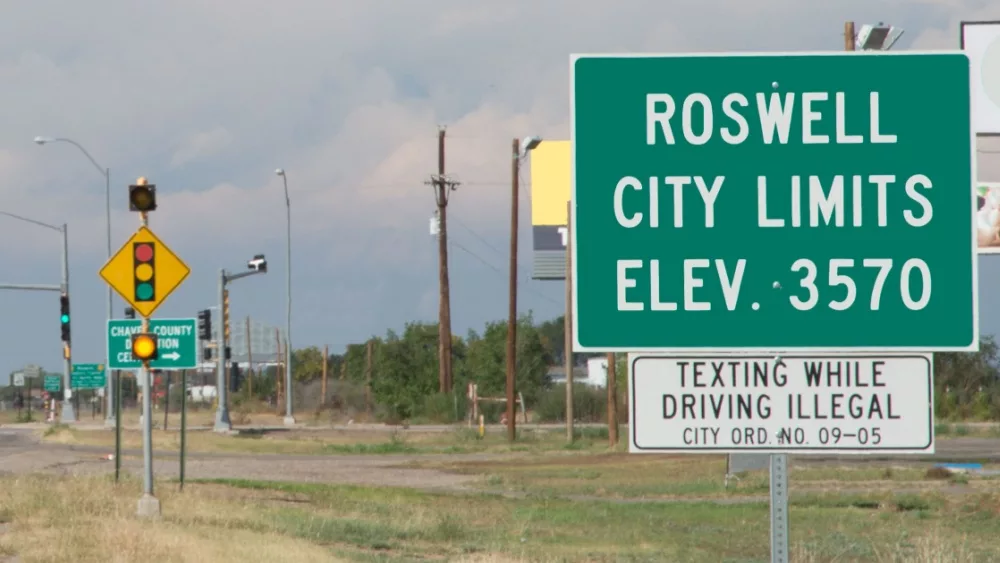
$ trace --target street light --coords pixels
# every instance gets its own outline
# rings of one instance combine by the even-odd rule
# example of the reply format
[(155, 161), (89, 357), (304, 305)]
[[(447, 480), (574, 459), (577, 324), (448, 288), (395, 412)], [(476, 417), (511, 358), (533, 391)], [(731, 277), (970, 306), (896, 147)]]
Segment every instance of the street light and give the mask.
[[(63, 423), (76, 421), (76, 416), (70, 399), (72, 395), (71, 384), (71, 343), (69, 339), (69, 317), (68, 304), (69, 292), (68, 243), (68, 231), (65, 223), (60, 227), (11, 213), (0, 211), (0, 214), (8, 217), (60, 232), (63, 240), (62, 251), (61, 285), (38, 285), (0, 284), (0, 289), (9, 289), (55, 291), (60, 291), (61, 313), (65, 315), (65, 320), (61, 319), (61, 324), (67, 328), (63, 335), (64, 358), (63, 381), (63, 405), (61, 419)], [(62, 307), (63, 297), (66, 301), (66, 307), (64, 312)]]
[(286, 337), (285, 379), (286, 413), (284, 420), (285, 425), (295, 425), (295, 420), (293, 414), (291, 385), (292, 381), (292, 352), (291, 329), (291, 304), (292, 300), (291, 277), (291, 232), (290, 201), (286, 174), (284, 168), (277, 168), (274, 173), (282, 178), (286, 204), (287, 231), (286, 236)]
[(884, 25), (881, 21), (875, 26), (868, 24), (862, 25), (860, 30), (857, 34), (855, 41), (856, 49), (861, 50), (880, 50), (889, 51), (905, 31), (901, 28)]
[[(71, 139), (54, 137), (36, 136), (33, 141), (40, 146), (51, 143), (61, 142), (70, 144), (79, 149), (105, 179), (106, 187), (106, 224), (107, 254), (109, 261), (112, 256), (110, 205), (110, 170), (100, 165), (83, 146)], [(111, 427), (115, 425), (114, 410), (114, 404), (112, 378), (108, 377), (106, 381), (106, 413), (105, 426)], [(114, 318), (112, 306), (112, 289), (110, 284), (107, 289), (106, 303), (107, 309), (107, 317), (109, 321)], [(104, 365), (108, 364), (108, 357)]]
[(530, 136), (521, 141), (515, 138), (512, 143), (512, 175), (510, 244), (509, 301), (508, 328), (506, 347), (506, 410), (508, 437), (509, 441), (514, 441), (516, 437), (515, 409), (516, 355), (517, 291), (518, 214), (520, 162), (542, 142), (542, 138), (537, 136)]

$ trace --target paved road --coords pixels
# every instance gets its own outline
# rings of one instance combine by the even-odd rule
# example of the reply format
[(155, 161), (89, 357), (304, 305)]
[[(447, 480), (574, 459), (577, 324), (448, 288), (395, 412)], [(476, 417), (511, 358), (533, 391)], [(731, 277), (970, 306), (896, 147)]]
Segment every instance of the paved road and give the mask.
[[(405, 467), (409, 463), (420, 461), (481, 461), (510, 458), (506, 455), (490, 454), (455, 454), (330, 455), (326, 456), (273, 454), (265, 455), (193, 452), (188, 455), (186, 470), (187, 478), (233, 478), (409, 487), (460, 492), (468, 490), (480, 476), (450, 473), (434, 469)], [(0, 428), (0, 475), (37, 472), (64, 474), (108, 473), (114, 470), (114, 462), (106, 459), (109, 449), (105, 446), (70, 445), (41, 442), (33, 430)], [(792, 456), (794, 463), (907, 463), (937, 461), (973, 461), (1000, 462), (1000, 439), (986, 438), (939, 439), (936, 455), (923, 457), (899, 456)], [(158, 477), (174, 477), (179, 473), (178, 453), (159, 450), (154, 453), (154, 470)], [(123, 450), (122, 469), (141, 478), (141, 450)]]

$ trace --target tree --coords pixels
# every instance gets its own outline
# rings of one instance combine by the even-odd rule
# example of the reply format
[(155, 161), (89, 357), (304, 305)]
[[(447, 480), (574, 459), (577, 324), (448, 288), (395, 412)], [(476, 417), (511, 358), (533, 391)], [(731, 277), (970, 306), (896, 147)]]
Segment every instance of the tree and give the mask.
[(292, 365), (293, 369), (292, 374), (296, 381), (310, 381), (322, 376), (323, 357), (323, 353), (318, 347), (312, 346), (304, 349), (294, 350), (292, 354)]
[(390, 409), (394, 415), (401, 419), (408, 419), (415, 415), (423, 400), (437, 391), (437, 344), (438, 334), (436, 325), (421, 323), (407, 323), (401, 337), (390, 330), (383, 341), (378, 341), (374, 351), (372, 389), (376, 400)]
[[(506, 388), (506, 358), (507, 322), (503, 321), (487, 323), (482, 337), (473, 332), (469, 334), (467, 358), (464, 366), (470, 379), (478, 385), (480, 396), (505, 396)], [(543, 343), (542, 334), (534, 325), (530, 314), (519, 319), (517, 330), (517, 362), (515, 376), (517, 389), (525, 396), (526, 401), (534, 400), (542, 389), (548, 384), (547, 373), (552, 357), (549, 351)]]

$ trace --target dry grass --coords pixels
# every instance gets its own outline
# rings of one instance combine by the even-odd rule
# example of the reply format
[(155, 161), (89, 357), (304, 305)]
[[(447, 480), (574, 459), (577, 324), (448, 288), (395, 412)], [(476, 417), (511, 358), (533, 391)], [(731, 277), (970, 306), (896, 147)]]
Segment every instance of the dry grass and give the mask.
[[(232, 453), (320, 455), (341, 454), (443, 453), (450, 454), (488, 452), (493, 453), (550, 452), (557, 450), (570, 454), (583, 451), (607, 451), (606, 437), (584, 435), (570, 447), (566, 446), (562, 432), (548, 431), (525, 433), (520, 441), (510, 444), (501, 432), (490, 432), (481, 440), (474, 431), (463, 428), (442, 432), (421, 431), (418, 426), (409, 429), (377, 430), (286, 430), (263, 432), (246, 430), (235, 436), (222, 435), (209, 431), (188, 431), (187, 436), (187, 449), (192, 452), (228, 452)], [(47, 442), (77, 445), (103, 446), (111, 450), (114, 446), (114, 432), (109, 429), (91, 430), (75, 429), (57, 424), (45, 431), (43, 438)], [(153, 429), (153, 443), (156, 450), (179, 451), (180, 435), (176, 429), (167, 431)], [(133, 430), (122, 430), (122, 445), (123, 449), (138, 449), (142, 447), (141, 431)]]
[[(0, 537), (0, 552), (17, 553), (24, 561), (53, 562), (75, 561), (96, 563), (145, 561), (184, 562), (227, 561), (256, 562), (291, 561), (316, 562), (332, 560), (328, 551), (307, 541), (251, 528), (255, 515), (238, 502), (220, 502), (212, 497), (193, 494), (178, 495), (167, 488), (157, 493), (171, 510), (161, 522), (146, 522), (135, 518), (137, 486), (115, 488), (108, 479), (101, 477), (81, 477), (61, 480), (50, 477), (29, 476), (17, 479), (5, 479), (0, 497), (5, 519), (11, 522), (8, 532)], [(191, 525), (202, 519), (227, 521), (232, 525), (220, 527)], [(182, 505), (183, 517), (175, 514)]]
[[(141, 487), (131, 480), (116, 488), (106, 477), (30, 477), (0, 479), (0, 520), (11, 521), (10, 530), (0, 538), (0, 555), (17, 553), (26, 561), (79, 562), (376, 561), (446, 560), (473, 563), (511, 563), (525, 561), (767, 561), (768, 515), (766, 503), (725, 506), (702, 503), (635, 503), (581, 502), (533, 498), (517, 500), (486, 496), (437, 495), (406, 490), (238, 481), (190, 484), (179, 494), (174, 484), (160, 483), (156, 491), (164, 506), (161, 522), (140, 521), (133, 515)], [(792, 503), (792, 560), (807, 562), (849, 561), (965, 563), (1000, 560), (1000, 494), (986, 494), (957, 499), (932, 496), (882, 495), (817, 495)]]

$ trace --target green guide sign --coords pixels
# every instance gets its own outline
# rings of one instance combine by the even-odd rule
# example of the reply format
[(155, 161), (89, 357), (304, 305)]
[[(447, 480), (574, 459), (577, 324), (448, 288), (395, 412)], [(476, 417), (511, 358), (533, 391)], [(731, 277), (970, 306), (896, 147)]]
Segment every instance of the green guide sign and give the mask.
[[(181, 319), (149, 319), (149, 330), (157, 335), (159, 358), (150, 362), (151, 369), (168, 370), (192, 369), (198, 366), (197, 350), (197, 321), (191, 317)], [(131, 335), (140, 332), (142, 320), (109, 320), (107, 343), (110, 369), (132, 370), (141, 368), (141, 362), (133, 358), (131, 352)]]
[(974, 138), (970, 128), (970, 64), (964, 53), (858, 53), (738, 55), (575, 55), (571, 62), (573, 194), (572, 240), (574, 335), (581, 351), (735, 351), (802, 350), (940, 351), (978, 349), (978, 303), (973, 181)]

